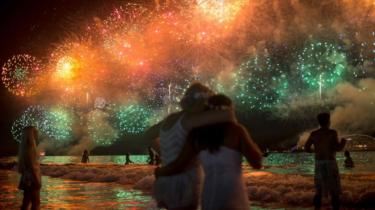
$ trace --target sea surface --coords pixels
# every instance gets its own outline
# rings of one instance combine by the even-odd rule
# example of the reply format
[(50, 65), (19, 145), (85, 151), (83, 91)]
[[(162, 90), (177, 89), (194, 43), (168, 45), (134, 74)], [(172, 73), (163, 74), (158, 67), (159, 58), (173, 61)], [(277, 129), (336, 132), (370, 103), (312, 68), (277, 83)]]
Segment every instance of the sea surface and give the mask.
[[(271, 153), (263, 159), (263, 164), (265, 167), (263, 170), (274, 173), (289, 174), (314, 174), (314, 156), (310, 153)], [(362, 152), (356, 151), (358, 152), (351, 152), (352, 159), (354, 160), (355, 166), (355, 170), (343, 168), (345, 158), (343, 152), (337, 153), (336, 158), (340, 169), (340, 173), (375, 173), (375, 151), (370, 151)], [(82, 158), (78, 156), (42, 156), (40, 160), (42, 164), (72, 164), (79, 163)], [(125, 156), (119, 155), (114, 155), (112, 156), (90, 156), (90, 163), (105, 164), (116, 164), (123, 165), (125, 162)], [(131, 155), (130, 158), (135, 164), (147, 164), (148, 160), (148, 155)], [(16, 161), (16, 157), (7, 157), (6, 160), (8, 161), (12, 160)], [(245, 167), (247, 164), (245, 158), (243, 161)], [(0, 157), (0, 163), (2, 160)]]
[[(126, 186), (115, 183), (100, 183), (94, 182), (76, 181), (58, 178), (52, 178), (47, 176), (43, 176), (43, 186), (41, 191), (42, 203), (42, 209), (147, 209), (153, 209), (155, 205), (150, 195), (145, 194), (141, 191), (135, 190), (130, 186)], [(282, 174), (312, 174), (314, 169), (314, 160), (312, 154), (302, 153), (271, 153), (263, 159), (265, 167), (263, 171)], [(22, 191), (17, 190), (19, 176), (15, 171), (5, 170), (0, 170), (0, 209), (18, 209), (20, 205), (22, 197)], [(375, 174), (375, 152), (352, 152), (351, 154), (356, 166), (354, 169), (347, 169), (343, 168), (344, 157), (342, 152), (337, 154), (337, 158), (340, 169), (340, 173), (347, 174)], [(50, 165), (61, 164), (72, 164), (79, 163), (81, 157), (71, 156), (45, 156), (40, 158), (42, 164)], [(90, 156), (90, 163), (114, 165), (115, 164), (123, 165), (125, 161), (125, 156)], [(147, 155), (133, 155), (129, 158), (136, 164), (143, 164), (147, 163)], [(255, 203), (252, 203), (252, 209), (258, 210), (265, 209), (269, 209)], [(0, 162), (16, 160), (16, 157), (7, 157), (5, 158), (0, 158)], [(274, 209), (311, 209), (309, 208), (279, 208), (275, 207)], [(247, 165), (244, 161), (244, 170), (248, 169)]]

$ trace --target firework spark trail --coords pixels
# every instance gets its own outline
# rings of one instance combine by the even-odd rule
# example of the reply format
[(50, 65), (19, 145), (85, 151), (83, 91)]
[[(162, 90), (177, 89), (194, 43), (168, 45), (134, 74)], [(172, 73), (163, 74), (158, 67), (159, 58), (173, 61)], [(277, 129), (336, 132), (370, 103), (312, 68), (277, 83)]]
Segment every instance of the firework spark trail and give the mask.
[[(111, 144), (116, 141), (118, 135), (139, 133), (156, 120), (171, 112), (179, 110), (178, 103), (188, 85), (195, 80), (200, 81), (216, 91), (227, 94), (232, 97), (243, 112), (264, 111), (279, 112), (280, 107), (288, 107), (292, 109), (301, 109), (310, 105), (305, 103), (295, 103), (295, 99), (306, 98), (319, 92), (322, 99), (328, 93), (341, 83), (347, 81), (355, 83), (362, 79), (375, 76), (374, 64), (375, 58), (374, 42), (375, 7), (370, 0), (361, 1), (347, 0), (340, 4), (334, 0), (323, 3), (315, 3), (294, 1), (201, 0), (195, 1), (169, 1), (165, 4), (156, 1), (156, 11), (145, 4), (125, 4), (115, 8), (105, 17), (95, 17), (83, 35), (77, 39), (68, 37), (48, 52), (46, 65), (31, 55), (16, 55), (3, 65), (2, 81), (11, 93), (22, 96), (50, 97), (46, 107), (61, 105), (72, 108), (76, 114), (82, 112), (89, 113), (82, 124), (89, 127), (89, 135), (98, 144)], [(112, 109), (118, 111), (115, 115), (119, 127), (113, 126), (109, 119), (113, 115), (104, 110), (108, 104), (116, 104)], [(62, 113), (54, 115), (50, 113), (51, 121), (59, 116), (66, 120), (64, 127), (52, 122), (57, 128), (70, 127), (72, 119)], [(62, 129), (60, 133), (48, 135), (53, 139), (64, 139), (71, 135), (70, 131)], [(101, 98), (109, 102), (95, 107), (103, 112), (93, 110), (94, 98)], [(95, 122), (104, 124), (103, 136), (96, 133)], [(114, 135), (106, 135), (113, 128)], [(330, 14), (329, 18), (322, 14)], [(320, 99), (316, 98), (314, 104)]]
[(35, 95), (38, 89), (38, 84), (40, 81), (38, 80), (42, 74), (43, 68), (41, 61), (37, 59), (37, 58), (27, 54), (19, 54), (21, 55), (16, 55), (11, 58), (3, 65), (2, 78), (3, 83), (8, 90), (16, 95), (23, 96), (30, 96)]

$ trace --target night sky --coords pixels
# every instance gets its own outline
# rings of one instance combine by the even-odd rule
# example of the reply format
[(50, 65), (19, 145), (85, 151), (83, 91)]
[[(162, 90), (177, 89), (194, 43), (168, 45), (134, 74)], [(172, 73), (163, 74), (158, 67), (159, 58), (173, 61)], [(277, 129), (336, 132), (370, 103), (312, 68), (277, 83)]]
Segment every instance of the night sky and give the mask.
[[(1, 30), (0, 49), (0, 63), (4, 63), (8, 58), (15, 54), (29, 52), (32, 46), (34, 54), (43, 53), (43, 46), (34, 46), (34, 43), (44, 43), (47, 47), (63, 38), (61, 31), (68, 32), (72, 24), (72, 19), (75, 21), (90, 14), (95, 11), (93, 8), (110, 8), (117, 3), (113, 1), (88, 0), (84, 1), (67, 0), (51, 1), (45, 0), (31, 1), (9, 0), (4, 0), (0, 2), (0, 26)], [(1, 110), (0, 133), (0, 155), (13, 154), (17, 153), (17, 144), (12, 138), (10, 131), (12, 123), (27, 106), (30, 102), (27, 98), (17, 97), (14, 96), (6, 90), (2, 83), (0, 86), (0, 106)]]
[[(108, 0), (42, 0), (36, 1), (2, 0), (0, 4), (0, 28), (1, 32), (0, 47), (0, 65), (4, 63), (15, 54), (27, 53), (43, 59), (47, 57), (46, 52), (68, 37), (73, 37), (82, 32), (82, 23), (94, 22), (95, 17), (104, 18), (116, 7), (130, 1)], [(283, 70), (291, 72), (295, 61), (286, 56), (295, 54), (293, 49), (298, 49), (315, 34), (317, 38), (323, 38), (336, 41), (348, 48), (349, 54), (354, 54), (358, 47), (354, 45), (362, 41), (356, 34), (358, 29), (362, 32), (369, 32), (365, 40), (371, 32), (373, 37), (375, 28), (371, 28), (371, 20), (365, 20), (355, 19), (350, 27), (344, 22), (352, 19), (346, 17), (345, 11), (351, 11), (356, 14), (354, 10), (346, 8), (337, 1), (331, 0), (326, 4), (320, 2), (307, 0), (300, 2), (300, 11), (289, 1), (275, 3), (275, 9), (281, 14), (269, 14), (259, 9), (259, 19), (254, 17), (254, 21), (259, 21), (259, 28), (242, 28), (243, 32), (251, 31), (250, 37), (255, 39), (248, 42), (261, 49), (278, 49), (270, 53), (285, 65)], [(336, 110), (336, 124), (344, 131), (348, 128), (352, 129), (350, 121), (341, 118), (340, 109), (334, 109), (340, 106), (347, 108), (352, 115), (357, 115), (356, 111), (366, 116), (367, 110), (350, 110), (351, 105), (364, 105), (363, 107), (375, 110), (373, 106), (368, 106), (373, 98), (361, 100), (354, 97), (346, 98), (342, 90), (339, 100), (331, 95), (329, 100), (338, 100), (321, 107), (309, 104), (309, 94), (301, 95), (300, 101), (307, 103), (302, 109), (298, 109), (296, 113), (291, 112), (288, 117), (274, 117), (268, 112), (252, 112), (245, 115), (239, 115), (239, 120), (246, 125), (257, 143), (263, 148), (267, 147), (280, 148), (290, 148), (296, 144), (301, 133), (316, 126), (315, 116), (319, 111)], [(28, 106), (38, 104), (38, 97), (32, 98), (14, 96), (0, 83), (0, 106), (1, 110), (0, 125), (0, 155), (14, 155), (17, 151), (17, 144), (13, 139), (10, 131), (12, 124)], [(114, 153), (122, 153), (129, 151), (144, 152), (143, 139), (136, 136), (126, 137), (131, 140), (125, 145), (123, 139), (107, 148), (96, 148), (97, 154)], [(366, 61), (359, 65), (354, 56), (348, 56), (348, 61), (353, 69), (363, 67), (368, 71), (365, 76), (352, 79), (350, 85), (346, 83), (341, 87), (351, 90), (352, 86), (358, 87), (357, 81), (368, 79), (368, 86), (372, 87), (374, 71), (373, 63)], [(370, 117), (363, 117), (367, 121), (353, 128), (353, 132), (362, 131), (374, 136), (375, 128), (370, 123), (375, 115), (370, 113)], [(153, 0), (138, 0), (134, 1), (150, 7), (155, 7)], [(296, 96), (293, 100), (286, 99), (286, 107), (295, 105), (300, 99)], [(303, 14), (304, 8), (314, 10), (307, 19)], [(352, 43), (348, 44), (347, 40), (339, 40), (343, 33)], [(283, 43), (278, 43), (281, 39), (295, 48), (290, 48)], [(238, 41), (238, 51), (246, 51)], [(230, 52), (236, 61), (240, 60), (236, 53)], [(291, 24), (295, 24), (292, 31), (288, 28)], [(263, 25), (263, 21), (269, 21), (270, 25)], [(340, 31), (346, 29), (349, 33), (345, 34)], [(269, 9), (265, 3), (263, 10)], [(316, 21), (314, 15), (322, 19)], [(271, 34), (276, 33), (281, 37), (276, 37)], [(121, 92), (119, 87), (113, 92)], [(277, 15), (285, 19), (279, 20)], [(370, 11), (369, 16), (375, 14)], [(271, 40), (269, 45), (267, 38)], [(375, 41), (369, 43), (375, 45)], [(368, 61), (372, 59), (368, 57)]]

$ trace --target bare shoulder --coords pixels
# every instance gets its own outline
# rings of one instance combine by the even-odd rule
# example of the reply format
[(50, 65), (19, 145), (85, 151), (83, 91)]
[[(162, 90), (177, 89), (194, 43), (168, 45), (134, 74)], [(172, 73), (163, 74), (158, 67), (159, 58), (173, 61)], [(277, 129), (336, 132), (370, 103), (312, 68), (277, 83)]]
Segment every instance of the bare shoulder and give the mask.
[(329, 132), (334, 135), (337, 135), (337, 131), (333, 129), (329, 129)]
[(226, 128), (226, 135), (230, 136), (233, 139), (237, 139), (239, 141), (249, 135), (248, 132), (247, 128), (243, 125), (239, 123), (237, 123), (229, 122)]

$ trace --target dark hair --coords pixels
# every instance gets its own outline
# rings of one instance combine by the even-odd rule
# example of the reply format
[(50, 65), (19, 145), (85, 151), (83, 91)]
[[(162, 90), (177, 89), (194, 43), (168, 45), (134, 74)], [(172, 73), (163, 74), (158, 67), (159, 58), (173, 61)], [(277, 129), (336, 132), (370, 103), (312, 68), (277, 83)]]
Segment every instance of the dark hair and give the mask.
[(232, 104), (232, 102), (230, 98), (223, 94), (218, 94), (211, 96), (208, 100), (208, 104), (209, 106), (218, 107), (225, 106), (230, 107)]
[(321, 113), (317, 115), (317, 119), (320, 125), (321, 126), (323, 127), (329, 125), (330, 119), (330, 114), (328, 113)]
[(205, 97), (198, 97), (201, 95), (212, 95), (212, 91), (206, 86), (199, 82), (193, 82), (187, 89), (184, 94), (180, 102), (180, 105), (183, 110), (185, 110), (192, 106), (198, 101), (206, 100), (203, 98)]
[[(189, 138), (193, 139), (195, 149), (198, 151), (200, 150), (207, 149), (212, 153), (216, 152), (223, 143), (228, 127), (232, 124), (229, 122), (222, 123), (218, 123), (210, 125), (199, 127), (192, 130), (189, 134)], [(222, 94), (211, 96), (208, 100), (208, 104), (210, 107), (210, 109), (222, 108), (223, 106), (228, 107), (232, 105), (232, 102), (230, 98)]]

